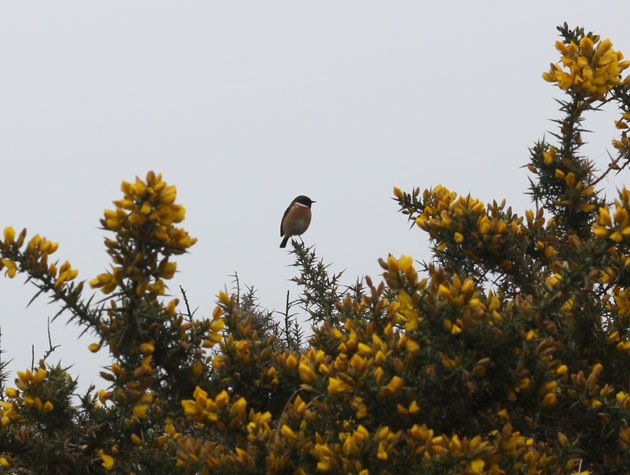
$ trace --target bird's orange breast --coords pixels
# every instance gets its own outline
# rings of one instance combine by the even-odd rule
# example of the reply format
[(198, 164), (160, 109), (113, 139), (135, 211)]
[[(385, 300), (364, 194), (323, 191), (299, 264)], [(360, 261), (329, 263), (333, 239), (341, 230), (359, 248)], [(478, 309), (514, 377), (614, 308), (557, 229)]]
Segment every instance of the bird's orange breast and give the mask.
[(286, 236), (293, 236), (303, 234), (310, 224), (311, 218), (311, 212), (310, 208), (296, 204), (293, 204), (283, 222), (283, 234)]

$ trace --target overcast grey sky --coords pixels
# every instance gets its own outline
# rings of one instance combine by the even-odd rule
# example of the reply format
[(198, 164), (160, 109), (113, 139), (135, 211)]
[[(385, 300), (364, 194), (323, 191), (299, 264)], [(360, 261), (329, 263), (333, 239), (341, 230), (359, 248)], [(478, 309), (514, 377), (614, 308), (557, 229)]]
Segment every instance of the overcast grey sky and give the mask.
[[(178, 201), (187, 208), (186, 229), (200, 241), (178, 261), (179, 269), (169, 288), (175, 293), (181, 284), (201, 316), (212, 312), (215, 295), (229, 283), (235, 270), (243, 282), (257, 286), (263, 306), (281, 309), (292, 275), (288, 252), (279, 248), (279, 222), (286, 205), (299, 193), (314, 198), (312, 225), (303, 238), (337, 271), (346, 268), (345, 283), (367, 274), (378, 277), (378, 257), (405, 254), (421, 260), (429, 257), (426, 238), (418, 228), (411, 230), (391, 199), (393, 186), (430, 188), (439, 184), (486, 201), (507, 199), (520, 214), (531, 206), (526, 195), (528, 148), (552, 126), (559, 91), (540, 77), (557, 58), (555, 25), (565, 21), (598, 32), (630, 57), (629, 1), (432, 2), (412, 1), (126, 1), (89, 2), (79, 1), (0, 2), (0, 227), (26, 228), (61, 243), (56, 258), (70, 261), (87, 281), (108, 267), (98, 220), (120, 195), (119, 184), (153, 169), (178, 188)], [(46, 318), (58, 312), (42, 299), (25, 308), (35, 289), (20, 278), (0, 280), (2, 344), (14, 372), (30, 365), (32, 342), (38, 358), (47, 348)], [(93, 340), (88, 334), (77, 341), (79, 330), (62, 315), (51, 328), (53, 343), (62, 345), (48, 361), (74, 365), (83, 388), (93, 380), (101, 388), (97, 366), (108, 364), (105, 351), (93, 356), (86, 348)], [(617, 111), (609, 110), (598, 114), (586, 127), (597, 131), (585, 150), (604, 168)], [(612, 191), (625, 177), (607, 185)]]

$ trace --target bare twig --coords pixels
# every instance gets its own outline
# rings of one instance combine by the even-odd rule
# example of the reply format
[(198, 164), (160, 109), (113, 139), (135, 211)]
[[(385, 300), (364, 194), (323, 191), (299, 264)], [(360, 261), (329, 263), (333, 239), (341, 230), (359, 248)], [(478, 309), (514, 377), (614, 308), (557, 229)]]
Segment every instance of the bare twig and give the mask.
[(61, 345), (57, 345), (53, 346), (52, 343), (50, 328), (50, 319), (48, 316), (47, 323), (47, 331), (49, 347), (48, 349), (45, 353), (43, 357), (42, 361), (44, 361)]
[(238, 275), (238, 274), (235, 270), (234, 275), (233, 274), (236, 290), (236, 300), (237, 306), (240, 306), (240, 283)]
[(617, 173), (619, 173), (623, 167), (619, 167), (619, 161), (623, 158), (625, 158), (621, 155), (620, 155), (616, 158), (611, 157), (613, 156), (608, 152), (607, 152), (611, 160), (611, 162), (605, 172), (593, 182), (592, 181), (591, 185), (594, 186), (606, 177), (607, 174), (612, 170), (617, 170)]
[(186, 293), (182, 286), (180, 285), (179, 287), (183, 297), (184, 302), (186, 307), (186, 312), (188, 313), (184, 314), (187, 316), (189, 322), (192, 322), (193, 318), (193, 313), (190, 308)]

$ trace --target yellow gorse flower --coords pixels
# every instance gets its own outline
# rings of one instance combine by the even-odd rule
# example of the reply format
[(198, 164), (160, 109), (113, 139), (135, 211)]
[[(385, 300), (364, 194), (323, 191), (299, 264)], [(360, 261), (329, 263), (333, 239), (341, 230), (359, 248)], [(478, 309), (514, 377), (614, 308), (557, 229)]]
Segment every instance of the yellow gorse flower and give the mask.
[(599, 212), (593, 225), (593, 232), (596, 238), (607, 238), (615, 243), (619, 243), (630, 238), (630, 190), (623, 188), (620, 193), (619, 199), (614, 200), (615, 207), (615, 211), (612, 216), (608, 205), (599, 208)]
[[(22, 256), (24, 260), (17, 262), (14, 259), (6, 257), (0, 257), (0, 269), (6, 268), (5, 273), (9, 278), (13, 278), (16, 274), (18, 270), (18, 263), (20, 272), (27, 272), (32, 274), (36, 274), (42, 278), (48, 278), (52, 277), (54, 280), (54, 289), (60, 289), (68, 282), (76, 278), (78, 274), (77, 269), (72, 269), (68, 260), (60, 267), (58, 272), (56, 263), (48, 264), (48, 257), (58, 249), (58, 243), (50, 241), (38, 234), (31, 238), (23, 252)], [(4, 228), (4, 241), (0, 240), (0, 251), (9, 251), (12, 247), (14, 250), (21, 247), (24, 243), (26, 235), (26, 229), (23, 229), (17, 237), (15, 231), (10, 227)]]
[[(160, 175), (150, 171), (144, 181), (137, 177), (135, 183), (123, 182), (121, 186), (124, 195), (123, 199), (115, 201), (116, 210), (106, 210), (101, 221), (103, 228), (116, 234), (115, 239), (106, 239), (105, 244), (116, 265), (108, 272), (99, 275), (89, 283), (94, 288), (99, 288), (105, 293), (110, 293), (120, 286), (123, 279), (129, 279), (137, 295), (155, 296), (164, 294), (165, 288), (164, 280), (171, 279), (176, 271), (176, 263), (168, 260), (170, 256), (183, 253), (196, 242), (184, 229), (174, 226), (185, 218), (185, 208), (175, 203), (176, 191), (175, 186), (167, 186)], [(146, 248), (145, 252), (135, 251)]]
[(107, 454), (101, 449), (98, 452), (99, 456), (100, 456), (102, 461), (102, 465), (107, 471), (111, 471), (114, 467), (115, 463), (115, 461), (113, 457)]
[(6, 246), (10, 245), (14, 242), (15, 236), (15, 232), (13, 228), (11, 227), (6, 227), (4, 230), (4, 245), (7, 245)]
[(621, 73), (630, 65), (630, 61), (623, 61), (623, 53), (612, 50), (612, 44), (609, 40), (599, 41), (598, 37), (593, 38), (586, 36), (580, 40), (579, 45), (572, 41), (568, 44), (557, 40), (556, 47), (562, 54), (559, 64), (552, 64), (548, 72), (543, 73), (543, 79), (550, 82), (555, 82), (561, 89), (570, 91), (579, 94), (596, 98), (601, 98), (614, 87), (622, 82)]

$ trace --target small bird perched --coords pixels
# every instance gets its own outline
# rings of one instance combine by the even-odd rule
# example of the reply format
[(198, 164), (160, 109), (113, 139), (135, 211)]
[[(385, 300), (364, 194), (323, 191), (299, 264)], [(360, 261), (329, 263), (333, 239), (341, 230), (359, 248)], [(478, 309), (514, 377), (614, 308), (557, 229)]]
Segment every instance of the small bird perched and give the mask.
[(297, 236), (302, 234), (308, 229), (311, 219), (311, 205), (316, 202), (303, 195), (298, 195), (291, 203), (284, 213), (281, 223), (280, 235), (284, 237), (280, 245), (280, 248), (285, 248), (289, 238), (292, 236)]

